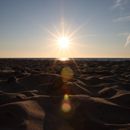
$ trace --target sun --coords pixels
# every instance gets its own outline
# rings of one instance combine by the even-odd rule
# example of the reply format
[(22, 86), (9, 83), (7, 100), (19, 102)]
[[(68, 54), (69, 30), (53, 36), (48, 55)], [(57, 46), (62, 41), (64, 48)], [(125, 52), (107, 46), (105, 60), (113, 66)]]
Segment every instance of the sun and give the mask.
[(61, 36), (63, 37), (59, 37), (57, 40), (59, 49), (60, 48), (61, 49), (68, 49), (70, 45), (70, 41), (69, 37), (65, 36)]
[(59, 26), (58, 28), (55, 24), (53, 27), (54, 30), (52, 31), (48, 29), (45, 30), (52, 36), (52, 37), (48, 39), (50, 44), (48, 45), (52, 47), (52, 51), (54, 51), (54, 55), (56, 55), (56, 58), (60, 58), (60, 60), (65, 61), (66, 61), (66, 58), (72, 57), (78, 48), (77, 49), (78, 42), (76, 40), (79, 36), (77, 34), (81, 28), (83, 26), (81, 25), (76, 27), (78, 28), (74, 28), (69, 25), (68, 25), (64, 22), (64, 18), (62, 19), (61, 17), (61, 21)]

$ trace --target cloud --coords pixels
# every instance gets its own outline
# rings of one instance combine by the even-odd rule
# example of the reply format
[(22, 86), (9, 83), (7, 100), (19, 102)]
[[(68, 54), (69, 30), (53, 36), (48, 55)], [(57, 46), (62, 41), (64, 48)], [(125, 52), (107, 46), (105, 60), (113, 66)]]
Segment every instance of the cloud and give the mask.
[(120, 9), (124, 9), (124, 6), (127, 2), (127, 0), (114, 0), (114, 4), (112, 8), (114, 9), (119, 8)]
[(127, 5), (130, 4), (127, 2), (130, 2), (130, 1), (126, 0), (114, 0), (114, 5), (113, 3), (112, 9), (117, 9), (119, 11), (120, 15), (121, 16), (113, 20), (113, 22), (129, 22), (130, 20), (130, 15), (126, 16), (122, 16), (123, 13), (124, 15), (124, 10), (125, 12), (128, 7)]
[(117, 36), (125, 36), (125, 37), (129, 35), (129, 33), (127, 32), (123, 32), (125, 33), (118, 33)]
[(120, 17), (113, 20), (115, 22), (129, 22), (130, 20), (130, 16), (123, 16), (125, 17)]
[(122, 0), (115, 0), (115, 3), (113, 7), (115, 8), (120, 7), (121, 7), (122, 3)]
[(129, 34), (126, 39), (126, 41), (124, 47), (125, 47), (129, 46), (127, 45), (130, 44), (130, 34)]

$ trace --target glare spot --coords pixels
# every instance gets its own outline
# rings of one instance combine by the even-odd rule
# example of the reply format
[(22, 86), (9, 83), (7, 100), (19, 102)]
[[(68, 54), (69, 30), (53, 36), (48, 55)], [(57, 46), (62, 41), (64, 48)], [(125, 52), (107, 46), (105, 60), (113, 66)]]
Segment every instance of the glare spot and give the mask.
[(64, 67), (61, 72), (61, 74), (63, 81), (68, 81), (72, 79), (74, 74), (72, 69), (69, 67)]
[(69, 99), (69, 95), (67, 94), (65, 94), (63, 99), (62, 106), (62, 111), (65, 112), (70, 112), (71, 110), (71, 104)]
[(66, 57), (62, 57), (64, 58), (60, 58), (57, 60), (64, 61), (68, 61), (70, 59)]
[(70, 41), (68, 37), (62, 36), (64, 37), (60, 37), (59, 36), (58, 41), (59, 48), (64, 49), (70, 48), (69, 47)]
[(69, 100), (69, 95), (67, 94), (64, 95), (64, 100), (67, 100), (65, 101)]
[(71, 106), (68, 102), (64, 102), (62, 105), (62, 111), (65, 112), (69, 112), (71, 110)]

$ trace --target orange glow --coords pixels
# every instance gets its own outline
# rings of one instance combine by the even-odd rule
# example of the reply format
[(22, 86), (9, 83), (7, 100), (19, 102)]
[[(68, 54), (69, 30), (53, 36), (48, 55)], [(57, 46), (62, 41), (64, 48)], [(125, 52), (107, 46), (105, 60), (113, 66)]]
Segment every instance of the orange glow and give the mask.
[(68, 61), (70, 59), (66, 57), (62, 57), (64, 58), (59, 58), (60, 61)]
[(71, 109), (71, 105), (67, 102), (66, 102), (62, 104), (62, 111), (65, 112), (69, 112)]
[(69, 96), (70, 95), (66, 94), (64, 96), (63, 102), (61, 108), (63, 112), (70, 112), (72, 108), (71, 105), (69, 98)]
[(61, 74), (63, 81), (68, 81), (72, 79), (74, 74), (72, 69), (69, 67), (64, 67), (61, 72)]

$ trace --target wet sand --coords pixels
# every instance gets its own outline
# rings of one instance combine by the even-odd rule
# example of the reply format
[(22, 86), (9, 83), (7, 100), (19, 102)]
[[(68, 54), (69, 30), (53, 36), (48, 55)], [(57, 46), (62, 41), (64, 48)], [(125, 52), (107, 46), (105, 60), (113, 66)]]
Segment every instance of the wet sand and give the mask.
[(78, 61), (64, 61), (29, 59), (0, 59), (0, 130), (130, 130), (130, 61), (84, 61), (86, 60)]

